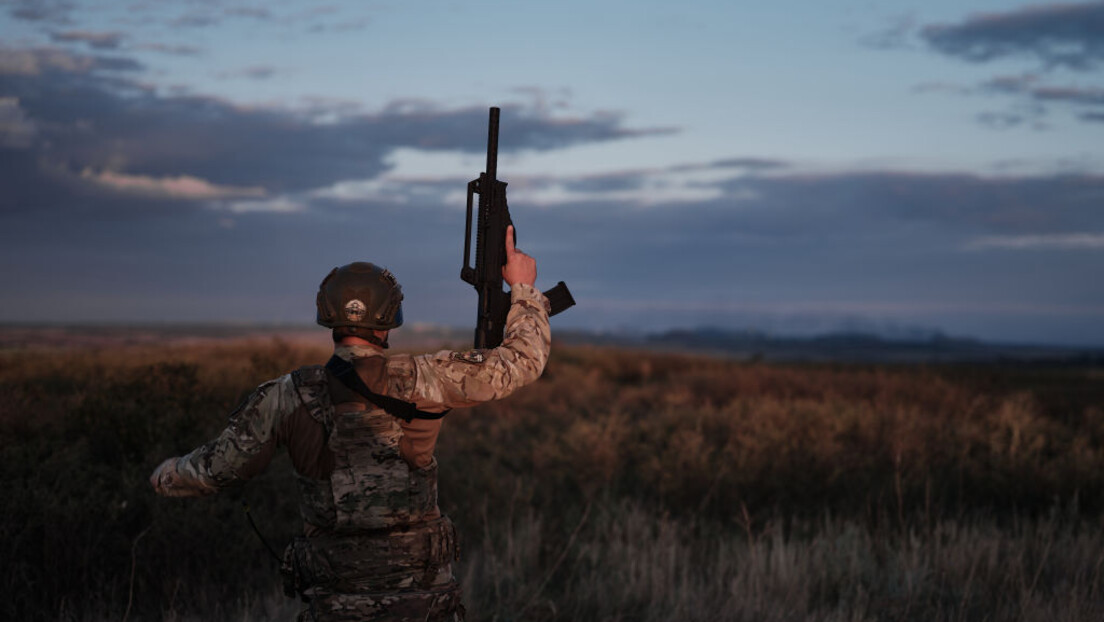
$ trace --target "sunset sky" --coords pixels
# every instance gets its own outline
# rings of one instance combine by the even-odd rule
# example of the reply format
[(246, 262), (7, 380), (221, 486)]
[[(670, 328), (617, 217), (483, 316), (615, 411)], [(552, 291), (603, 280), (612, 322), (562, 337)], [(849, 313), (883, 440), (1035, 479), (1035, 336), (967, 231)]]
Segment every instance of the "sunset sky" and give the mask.
[(499, 177), (506, 181), (520, 248), (538, 258), (540, 288), (566, 280), (580, 304), (553, 322), (560, 327), (642, 331), (703, 325), (796, 334), (858, 329), (893, 336), (946, 334), (1004, 341), (1104, 346), (1104, 2), (1034, 4), (971, 0), (714, 2), (710, 1), (407, 2), (0, 0), (0, 322), (312, 322), (317, 284), (333, 266), (364, 259), (389, 267), (404, 285), (406, 322), (463, 326), (475, 323), (475, 292), (458, 278), (462, 258), (465, 184), (484, 168), (488, 106), (502, 107)]

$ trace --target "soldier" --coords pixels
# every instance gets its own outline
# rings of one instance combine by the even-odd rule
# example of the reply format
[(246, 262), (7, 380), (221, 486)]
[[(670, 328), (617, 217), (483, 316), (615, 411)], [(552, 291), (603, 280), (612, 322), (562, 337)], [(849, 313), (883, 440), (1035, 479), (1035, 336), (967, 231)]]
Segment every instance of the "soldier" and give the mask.
[(464, 611), (450, 563), (457, 557), (454, 527), (437, 506), (437, 463), (433, 453), (444, 414), (449, 410), (503, 397), (540, 377), (551, 350), (547, 299), (535, 288), (536, 260), (515, 249), (512, 227), (508, 230), (503, 278), (511, 286), (511, 305), (501, 346), (484, 351), (385, 356), (389, 331), (402, 325), (401, 288), (391, 273), (370, 263), (357, 262), (333, 270), (322, 282), (317, 297), (318, 323), (333, 330), (334, 356), (326, 366), (305, 367), (263, 384), (231, 415), (229, 425), (218, 437), (182, 457), (165, 460), (149, 478), (157, 493), (166, 496), (199, 496), (213, 493), (235, 482), (249, 479), (265, 468), (278, 446), (286, 446), (297, 475), (304, 533), (284, 551), (285, 591), (300, 593), (305, 603), (300, 621), (393, 620), (462, 620)]

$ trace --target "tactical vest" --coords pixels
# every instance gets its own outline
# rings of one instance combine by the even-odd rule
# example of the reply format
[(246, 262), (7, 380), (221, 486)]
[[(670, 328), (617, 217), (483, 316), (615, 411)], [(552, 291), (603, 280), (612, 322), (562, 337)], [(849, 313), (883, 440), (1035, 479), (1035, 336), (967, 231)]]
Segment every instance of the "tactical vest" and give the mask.
[(301, 513), (307, 522), (333, 533), (351, 533), (393, 528), (422, 522), (437, 509), (437, 461), (423, 469), (412, 469), (400, 455), (399, 444), (403, 431), (397, 419), (382, 410), (364, 402), (351, 402), (337, 409), (331, 404), (329, 386), (331, 379), (322, 367), (306, 367), (293, 373), (296, 387), (311, 417), (326, 428), (328, 446), (334, 457), (334, 470), (328, 481), (299, 476)]
[(296, 539), (284, 554), (285, 591), (299, 593), (310, 606), (304, 613), (303, 620), (388, 619), (450, 620), (463, 618), (459, 587), (451, 576), (450, 562), (458, 558), (454, 527), (446, 516), (435, 517), (437, 509), (437, 462), (423, 469), (412, 469), (400, 455), (401, 426), (395, 417), (370, 404), (356, 402), (332, 405), (330, 383), (335, 381), (323, 367), (305, 367), (291, 373), (298, 393), (311, 417), (325, 428), (328, 448), (333, 454), (334, 468), (329, 480), (317, 480), (297, 474), (303, 520), (321, 529), (321, 535)]

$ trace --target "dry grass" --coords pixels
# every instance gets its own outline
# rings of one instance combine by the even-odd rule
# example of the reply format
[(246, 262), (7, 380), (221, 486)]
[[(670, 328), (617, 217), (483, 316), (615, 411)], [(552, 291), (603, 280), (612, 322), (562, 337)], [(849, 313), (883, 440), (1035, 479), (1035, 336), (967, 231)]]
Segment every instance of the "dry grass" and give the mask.
[[(1100, 529), (1104, 508), (1104, 386), (1098, 369), (751, 365), (713, 359), (582, 348), (559, 348), (542, 380), (507, 400), (450, 414), (441, 440), (442, 504), (458, 523), (466, 552), (460, 566), (472, 620), (1104, 620), (1104, 538)], [(211, 499), (188, 501), (155, 499), (144, 479), (161, 458), (187, 450), (218, 432), (228, 412), (256, 383), (327, 356), (321, 348), (280, 340), (159, 347), (0, 352), (0, 487), (7, 508), (0, 522), (1, 586), (19, 597), (0, 604), (0, 619), (291, 619), (295, 606), (275, 596), (276, 568), (245, 522), (240, 503), (247, 500), (270, 538), (280, 545), (297, 530), (294, 488), (286, 461), (247, 486)]]

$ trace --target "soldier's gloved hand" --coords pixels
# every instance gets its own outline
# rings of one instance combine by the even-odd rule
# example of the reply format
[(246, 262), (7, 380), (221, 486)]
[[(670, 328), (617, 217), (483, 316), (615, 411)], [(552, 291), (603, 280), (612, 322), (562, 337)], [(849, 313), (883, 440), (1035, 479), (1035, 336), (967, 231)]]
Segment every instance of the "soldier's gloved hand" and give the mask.
[(157, 467), (149, 479), (152, 486), (157, 494), (168, 497), (187, 497), (203, 495), (213, 491), (199, 482), (179, 473), (177, 469), (179, 458), (175, 457), (166, 460)]
[(508, 225), (506, 236), (506, 263), (502, 269), (502, 277), (511, 287), (518, 283), (523, 283), (533, 286), (537, 277), (536, 262), (534, 258), (516, 249), (513, 225)]

